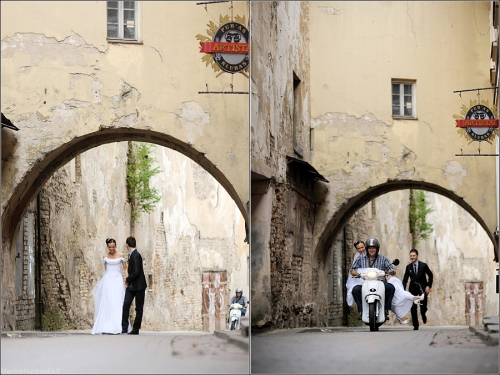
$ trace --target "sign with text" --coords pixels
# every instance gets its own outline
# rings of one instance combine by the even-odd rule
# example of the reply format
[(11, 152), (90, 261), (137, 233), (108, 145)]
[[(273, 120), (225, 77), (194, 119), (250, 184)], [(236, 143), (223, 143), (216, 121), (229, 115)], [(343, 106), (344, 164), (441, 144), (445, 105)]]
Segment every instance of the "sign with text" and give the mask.
[(495, 118), (493, 111), (496, 111), (496, 108), (490, 109), (487, 100), (482, 100), (480, 104), (475, 100), (470, 102), (470, 106), (468, 109), (464, 104), (462, 107), (462, 116), (458, 115), (454, 115), (459, 134), (471, 140), (470, 142), (475, 141), (481, 142), (482, 141), (486, 141), (490, 143), (498, 133), (499, 120)]
[(215, 25), (211, 20), (208, 25), (207, 34), (213, 38), (199, 34), (195, 36), (200, 42), (200, 53), (206, 54), (202, 58), (207, 67), (210, 63), (215, 72), (222, 70), (221, 74), (225, 72), (233, 74), (236, 73), (242, 73), (247, 76), (249, 68), (249, 32), (245, 25), (245, 17), (236, 16), (234, 21), (230, 21), (229, 16), (224, 17), (220, 15), (220, 26)]

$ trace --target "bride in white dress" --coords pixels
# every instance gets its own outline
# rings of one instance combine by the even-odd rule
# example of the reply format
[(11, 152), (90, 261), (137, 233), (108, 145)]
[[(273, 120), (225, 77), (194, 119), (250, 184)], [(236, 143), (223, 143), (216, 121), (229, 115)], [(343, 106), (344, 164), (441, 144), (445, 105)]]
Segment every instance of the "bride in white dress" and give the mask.
[[(394, 276), (387, 276), (387, 281), (395, 286), (395, 291), (391, 305), (391, 309), (396, 315), (400, 324), (408, 324), (409, 321), (403, 317), (408, 313), (413, 303), (419, 303), (424, 298), (424, 294), (421, 296), (414, 296), (410, 293), (404, 290), (401, 280)], [(354, 286), (363, 284), (364, 280), (361, 278), (355, 278), (349, 273), (348, 279), (346, 283), (347, 293), (346, 301), (349, 306), (353, 306), (354, 302), (352, 294), (352, 290)], [(356, 258), (366, 251), (364, 243), (362, 241), (358, 241), (353, 244), (357, 251), (353, 260), (353, 265)], [(357, 270), (359, 273), (366, 272), (367, 268), (361, 268)]]
[[(104, 274), (100, 281), (96, 284), (93, 290), (95, 305), (94, 323), (91, 334), (120, 334), (122, 331), (122, 315), (125, 292), (124, 278), (128, 277), (127, 265), (126, 260), (122, 253), (116, 251), (116, 241), (113, 239), (106, 239), (108, 253), (103, 258), (105, 270)], [(129, 331), (132, 329), (129, 324)]]
[(386, 278), (388, 282), (394, 285), (395, 291), (391, 305), (391, 310), (397, 315), (398, 321), (402, 324), (409, 324), (408, 320), (403, 317), (409, 312), (414, 302), (417, 304), (424, 298), (425, 294), (416, 297), (409, 292), (405, 291), (403, 286), (401, 280), (394, 276), (389, 276), (389, 274)]

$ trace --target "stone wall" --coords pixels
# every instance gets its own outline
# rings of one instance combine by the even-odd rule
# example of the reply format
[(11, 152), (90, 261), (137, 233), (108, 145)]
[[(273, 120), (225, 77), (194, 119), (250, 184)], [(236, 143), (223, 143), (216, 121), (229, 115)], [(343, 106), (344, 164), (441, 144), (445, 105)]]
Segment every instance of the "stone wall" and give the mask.
[(312, 240), (315, 210), (314, 179), (311, 174), (303, 171), (302, 167), (310, 167), (310, 103), (309, 90), (308, 7), (306, 2), (251, 2), (252, 53), (251, 142), (252, 196), (252, 298), (253, 302), (252, 323), (258, 326), (271, 325), (277, 328), (290, 328), (306, 325), (315, 325), (321, 310), (327, 305), (319, 307), (312, 299), (319, 286), (317, 259), (312, 258)]
[[(236, 287), (242, 287), (248, 296), (248, 246), (245, 242), (245, 229), (244, 220), (236, 204), (216, 180), (194, 162), (177, 152), (157, 146), (153, 154), (162, 171), (150, 181), (159, 191), (162, 199), (152, 214), (143, 214), (135, 224), (135, 236), (144, 261), (144, 267), (148, 283), (143, 324), (143, 330), (203, 330), (201, 313), (202, 299), (202, 272), (215, 270), (227, 273), (226, 301), (233, 295)], [(131, 234), (130, 206), (127, 201), (125, 178), (126, 174), (127, 142), (120, 142), (97, 147), (80, 155), (55, 173), (41, 190), (39, 207), (41, 260), (41, 298), (45, 329), (91, 329), (94, 316), (94, 302), (92, 290), (104, 271), (102, 256), (106, 253), (105, 238), (116, 238), (118, 251), (125, 252), (125, 239)], [(18, 300), (16, 329), (28, 329), (38, 322), (34, 315), (34, 301), (25, 302), (25, 292)], [(25, 291), (27, 269), (25, 264), (23, 286)], [(37, 230), (33, 223), (30, 232)]]
[[(466, 303), (466, 283), (483, 283), (484, 288), (481, 309), (484, 316), (498, 315), (499, 309), (494, 276), (498, 265), (494, 260), (493, 244), (486, 233), (474, 218), (450, 199), (430, 192), (426, 192), (430, 206), (433, 210), (427, 217), (427, 221), (434, 226), (434, 230), (430, 235), (428, 240), (421, 240), (416, 247), (419, 251), (419, 259), (429, 265), (434, 277), (434, 281), (428, 304), (428, 325), (466, 325), (467, 308)], [(380, 196), (360, 209), (350, 220), (346, 228), (346, 263), (350, 267), (355, 251), (352, 243), (357, 240), (365, 241), (372, 236), (380, 240), (381, 246), (380, 253), (392, 260), (396, 258), (400, 259), (400, 265), (396, 267), (398, 277), (402, 280), (404, 275), (406, 265), (410, 263), (409, 251), (412, 247), (412, 238), (409, 228), (409, 212), (410, 190), (401, 190)], [(390, 326), (399, 324), (392, 313), (391, 320), (385, 324)], [(358, 325), (355, 318), (356, 313), (349, 317), (349, 325)], [(348, 309), (348, 314), (356, 311), (356, 305)], [(339, 234), (336, 240), (341, 242), (345, 235)], [(332, 270), (336, 269), (336, 263), (332, 263)], [(336, 319), (334, 315), (329, 319)], [(406, 316), (410, 319), (410, 313)]]

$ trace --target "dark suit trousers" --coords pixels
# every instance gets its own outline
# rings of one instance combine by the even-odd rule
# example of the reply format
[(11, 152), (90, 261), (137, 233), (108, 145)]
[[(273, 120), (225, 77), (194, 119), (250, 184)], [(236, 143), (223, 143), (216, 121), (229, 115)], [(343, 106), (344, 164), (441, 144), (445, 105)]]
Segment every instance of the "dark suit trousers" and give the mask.
[[(385, 290), (385, 303), (384, 310), (391, 310), (391, 306), (393, 297), (395, 292), (395, 287), (390, 283), (384, 280)], [(362, 312), (362, 285), (355, 285), (352, 290), (352, 295), (358, 307), (358, 312)]]
[(142, 318), (143, 314), (143, 309), (145, 297), (145, 290), (135, 291), (129, 291), (129, 289), (126, 289), (123, 307), (122, 320), (122, 330), (128, 330), (128, 324), (130, 309), (132, 302), (135, 297), (135, 307), (136, 314), (135, 319), (133, 325), (133, 330), (139, 330), (141, 327)]

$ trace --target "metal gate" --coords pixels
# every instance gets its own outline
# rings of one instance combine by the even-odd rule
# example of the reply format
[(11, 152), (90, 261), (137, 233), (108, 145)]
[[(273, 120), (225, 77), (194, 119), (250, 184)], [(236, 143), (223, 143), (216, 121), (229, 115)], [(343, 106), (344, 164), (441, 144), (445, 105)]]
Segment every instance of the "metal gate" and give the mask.
[(210, 332), (217, 330), (225, 330), (226, 328), (227, 313), (226, 308), (226, 272), (204, 272), (202, 279), (202, 296), (203, 304), (202, 308), (203, 326), (203, 331)]

